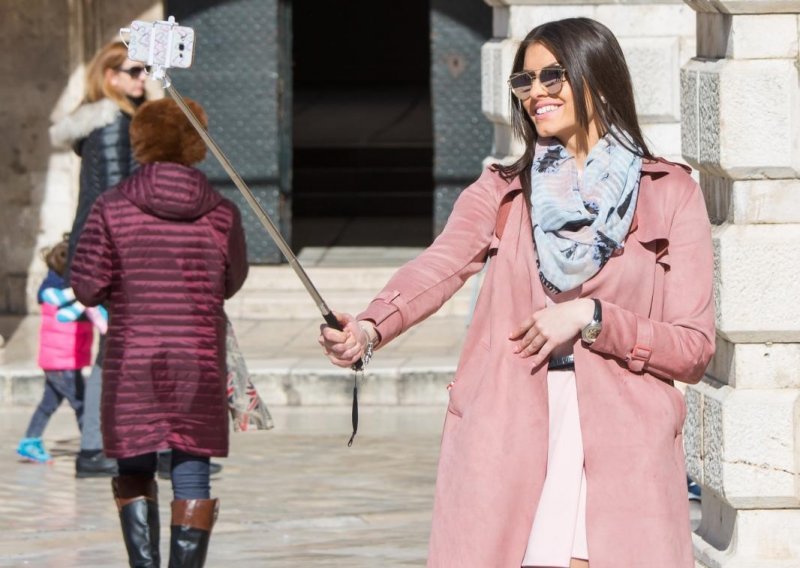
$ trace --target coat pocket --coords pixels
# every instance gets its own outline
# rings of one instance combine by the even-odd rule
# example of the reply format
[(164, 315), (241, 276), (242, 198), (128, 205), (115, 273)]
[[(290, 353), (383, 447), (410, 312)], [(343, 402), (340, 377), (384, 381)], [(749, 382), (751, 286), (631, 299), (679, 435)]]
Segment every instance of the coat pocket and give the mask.
[(476, 395), (485, 376), (490, 354), (489, 346), (485, 341), (481, 340), (473, 347), (463, 352), (454, 379), (448, 386), (449, 393), (448, 412), (461, 418)]

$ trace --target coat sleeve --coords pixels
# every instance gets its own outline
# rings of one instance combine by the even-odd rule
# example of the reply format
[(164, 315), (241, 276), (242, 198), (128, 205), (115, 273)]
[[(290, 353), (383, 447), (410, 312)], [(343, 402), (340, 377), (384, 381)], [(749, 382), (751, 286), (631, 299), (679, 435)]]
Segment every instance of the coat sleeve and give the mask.
[(650, 319), (606, 301), (602, 301), (603, 330), (589, 349), (621, 359), (633, 372), (647, 372), (659, 377), (693, 384), (699, 382), (715, 350), (715, 319), (713, 295), (713, 255), (710, 225), (703, 197), (698, 185), (692, 181), (690, 190), (676, 209), (669, 233), (669, 251), (670, 267), (664, 278), (663, 322)]
[(225, 299), (232, 297), (242, 286), (248, 274), (249, 268), (247, 257), (246, 241), (240, 211), (235, 205), (231, 204), (233, 214), (231, 226), (228, 235), (225, 286)]
[(87, 219), (77, 244), (71, 267), (70, 278), (70, 284), (74, 291), (76, 298), (86, 306), (95, 306), (101, 304), (108, 298), (112, 273), (112, 243), (107, 224), (102, 197), (94, 205)]
[(483, 267), (494, 232), (499, 204), (497, 185), (497, 174), (487, 169), (481, 177), (460, 194), (444, 229), (432, 244), (416, 258), (403, 266), (395, 273), (384, 288), (372, 301), (366, 310), (357, 316), (357, 320), (369, 320), (374, 321), (382, 347), (403, 332), (435, 312), (473, 275)]

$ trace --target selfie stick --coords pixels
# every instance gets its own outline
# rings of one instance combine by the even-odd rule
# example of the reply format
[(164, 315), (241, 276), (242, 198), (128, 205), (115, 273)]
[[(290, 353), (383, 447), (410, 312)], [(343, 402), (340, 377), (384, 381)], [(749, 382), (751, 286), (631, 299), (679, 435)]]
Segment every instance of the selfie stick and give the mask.
[[(186, 103), (184, 99), (171, 83), (165, 70), (171, 66), (169, 50), (165, 55), (164, 61), (154, 61), (153, 50), (156, 25), (169, 30), (177, 24), (171, 15), (168, 21), (153, 22), (153, 32), (150, 36), (152, 43), (146, 63), (150, 66), (150, 77), (161, 81), (164, 88), (177, 104), (239, 190), (246, 201), (290, 265), (319, 309), (325, 322), (336, 330), (343, 331), (343, 327), (329, 308), (277, 227), (257, 200), (250, 189), (200, 121)], [(358, 427), (357, 378), (354, 382), (353, 393), (352, 420), (353, 431), (347, 446), (352, 445)], [(359, 359), (352, 367), (355, 372), (364, 370), (364, 359)], [(130, 28), (124, 28), (120, 30), (121, 38), (123, 32), (130, 33)], [(167, 45), (171, 45), (171, 41), (167, 41)]]

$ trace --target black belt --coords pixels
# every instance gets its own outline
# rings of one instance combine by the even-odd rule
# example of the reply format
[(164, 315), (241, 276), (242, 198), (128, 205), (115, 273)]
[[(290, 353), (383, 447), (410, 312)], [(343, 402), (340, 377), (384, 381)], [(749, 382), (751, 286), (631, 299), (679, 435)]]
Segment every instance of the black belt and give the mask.
[(548, 370), (574, 370), (574, 355), (572, 354), (559, 357), (553, 357), (549, 359), (548, 366)]

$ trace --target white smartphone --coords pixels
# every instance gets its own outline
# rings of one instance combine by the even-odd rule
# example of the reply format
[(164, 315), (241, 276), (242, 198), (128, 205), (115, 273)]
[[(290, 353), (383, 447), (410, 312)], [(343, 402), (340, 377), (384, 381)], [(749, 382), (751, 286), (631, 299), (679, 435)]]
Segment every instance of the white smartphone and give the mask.
[(130, 27), (120, 31), (129, 32), (128, 47), (128, 57), (132, 60), (138, 61), (164, 68), (187, 68), (191, 66), (193, 60), (195, 40), (194, 29), (176, 25), (172, 16), (169, 21), (158, 21), (154, 22), (140, 21), (133, 21)]

